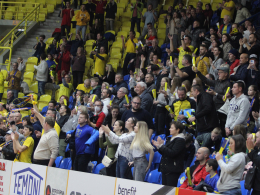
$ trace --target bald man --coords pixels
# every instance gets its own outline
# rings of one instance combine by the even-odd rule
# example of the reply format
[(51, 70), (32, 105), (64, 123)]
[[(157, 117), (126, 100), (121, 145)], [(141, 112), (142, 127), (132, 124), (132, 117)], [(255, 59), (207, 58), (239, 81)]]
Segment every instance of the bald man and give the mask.
[(194, 165), (190, 167), (190, 172), (192, 184), (191, 187), (188, 183), (188, 179), (186, 179), (182, 185), (181, 184), (180, 188), (187, 189), (191, 189), (191, 190), (202, 181), (200, 180), (203, 179), (205, 180), (205, 178), (208, 174), (206, 171), (205, 166), (206, 168), (206, 163), (209, 158), (210, 152), (208, 148), (206, 147), (202, 147), (200, 148), (199, 148), (196, 154), (196, 160)]
[(15, 113), (14, 114), (14, 118), (15, 124), (18, 128), (19, 129), (23, 129), (23, 125), (21, 120), (22, 116), (19, 112)]

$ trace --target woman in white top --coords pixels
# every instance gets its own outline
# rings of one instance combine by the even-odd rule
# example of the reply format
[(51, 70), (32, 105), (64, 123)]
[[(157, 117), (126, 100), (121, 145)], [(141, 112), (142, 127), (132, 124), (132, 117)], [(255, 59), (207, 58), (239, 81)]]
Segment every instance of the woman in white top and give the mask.
[(220, 167), (221, 171), (220, 177), (218, 181), (217, 186), (218, 189), (221, 194), (234, 195), (241, 195), (241, 191), (240, 180), (242, 176), (245, 167), (246, 161), (246, 141), (244, 137), (240, 134), (231, 137), (229, 146), (231, 150), (234, 154), (230, 159), (230, 160), (227, 165), (223, 160), (223, 155), (218, 153), (216, 155), (216, 160), (217, 160)]
[[(133, 179), (137, 181), (144, 181), (146, 174), (146, 173), (150, 168), (154, 155), (153, 147), (150, 142), (147, 123), (143, 121), (139, 121), (134, 128), (134, 131), (136, 134), (133, 141), (132, 142), (130, 148), (132, 151), (134, 161), (129, 163), (129, 167), (130, 166), (134, 163), (134, 168)], [(146, 158), (146, 153), (150, 153), (149, 162), (149, 164)]]
[(120, 136), (117, 135), (113, 132), (106, 126), (102, 125), (102, 128), (104, 131), (108, 136), (109, 141), (113, 144), (119, 144), (117, 150), (116, 155), (115, 153), (115, 158), (117, 158), (116, 173), (116, 177), (119, 178), (125, 178), (125, 173), (127, 169), (128, 165), (128, 163), (132, 161), (133, 160), (132, 153), (130, 150), (130, 146), (135, 136), (134, 127), (136, 125), (137, 121), (138, 120), (134, 117), (130, 117), (125, 123), (125, 128), (128, 129), (128, 133), (125, 133)]

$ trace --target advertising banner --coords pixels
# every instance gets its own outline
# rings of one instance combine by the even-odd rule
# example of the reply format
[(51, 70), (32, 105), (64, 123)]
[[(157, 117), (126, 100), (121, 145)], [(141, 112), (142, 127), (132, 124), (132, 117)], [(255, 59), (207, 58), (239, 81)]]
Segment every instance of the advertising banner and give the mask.
[(66, 194), (67, 186), (68, 175), (69, 171), (67, 170), (50, 167), (48, 167), (47, 174), (46, 185), (45, 189), (46, 195), (64, 195)]
[(9, 194), (10, 180), (11, 175), (12, 171), (12, 167), (13, 163), (12, 161), (8, 161), (6, 160), (0, 159), (0, 195), (5, 195)]
[(46, 166), (37, 165), (28, 163), (14, 162), (13, 163), (11, 178), (10, 195), (39, 195), (45, 195), (45, 184), (46, 180), (47, 168)]
[(109, 195), (114, 193), (115, 186), (115, 182), (116, 178), (112, 177), (99, 175), (74, 171), (69, 171), (69, 178), (67, 191), (67, 195), (96, 195), (109, 194)]

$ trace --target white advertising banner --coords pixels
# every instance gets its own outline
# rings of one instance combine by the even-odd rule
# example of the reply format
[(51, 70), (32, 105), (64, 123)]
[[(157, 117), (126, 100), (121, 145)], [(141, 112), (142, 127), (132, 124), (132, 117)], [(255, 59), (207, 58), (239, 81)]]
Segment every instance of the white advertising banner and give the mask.
[(45, 189), (46, 195), (64, 195), (66, 194), (67, 186), (68, 175), (69, 171), (67, 170), (50, 167), (48, 167), (47, 174), (46, 185)]
[(148, 194), (151, 195), (162, 195), (175, 194), (175, 188), (166, 186), (154, 184), (143, 182), (136, 181), (124, 179), (117, 178), (116, 182), (115, 187), (114, 195), (144, 195)]
[(13, 166), (11, 178), (10, 195), (45, 195), (45, 186), (47, 170), (47, 166), (44, 166), (26, 163), (17, 162), (13, 162)]
[(11, 175), (12, 171), (12, 167), (13, 163), (12, 161), (8, 161), (6, 160), (0, 159), (0, 195), (5, 195), (9, 194), (10, 180)]
[(117, 178), (105, 176), (87, 173), (80, 172), (74, 171), (69, 171), (69, 178), (67, 191), (67, 195), (97, 195), (108, 194), (110, 195), (114, 193), (115, 185), (115, 179)]

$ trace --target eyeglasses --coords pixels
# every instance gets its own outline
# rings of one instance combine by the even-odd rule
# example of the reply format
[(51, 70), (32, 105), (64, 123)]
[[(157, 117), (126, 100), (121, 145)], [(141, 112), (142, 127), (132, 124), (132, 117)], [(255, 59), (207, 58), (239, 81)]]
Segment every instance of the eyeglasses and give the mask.
[(142, 103), (135, 102), (131, 102), (134, 104), (140, 105)]

